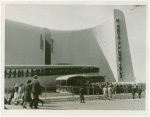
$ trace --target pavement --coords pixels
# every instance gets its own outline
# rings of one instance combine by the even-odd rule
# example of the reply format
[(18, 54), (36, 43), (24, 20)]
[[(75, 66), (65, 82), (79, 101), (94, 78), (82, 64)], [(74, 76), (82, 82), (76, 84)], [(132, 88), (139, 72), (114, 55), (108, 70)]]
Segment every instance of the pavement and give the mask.
[[(125, 94), (116, 94), (112, 96), (111, 100), (105, 100), (104, 96), (102, 95), (85, 95), (85, 102), (87, 103), (80, 103), (80, 100), (79, 95), (69, 96), (71, 95), (66, 96), (48, 97), (45, 98), (41, 97), (39, 98), (42, 99), (44, 102), (44, 106), (41, 106), (43, 105), (39, 103), (39, 106), (38, 106), (41, 111), (41, 109), (48, 110), (145, 110), (146, 106), (145, 108), (146, 102), (145, 95), (146, 94), (142, 93), (142, 97), (143, 98), (139, 99), (137, 94), (135, 95), (135, 99), (132, 99), (132, 95), (131, 93), (127, 93)], [(20, 104), (18, 105), (5, 105), (6, 108), (11, 109), (24, 109)], [(31, 109), (28, 105), (27, 108), (27, 109)]]
[[(110, 100), (97, 100), (85, 101), (85, 103), (80, 103), (80, 101), (76, 101), (60, 102), (52, 102), (46, 103), (42, 106), (39, 102), (38, 110), (145, 110), (146, 106), (146, 99), (144, 98), (140, 98), (142, 99), (135, 98), (137, 99), (115, 99), (108, 101)], [(28, 105), (27, 108), (24, 109), (21, 105), (6, 105), (4, 106), (9, 109), (6, 110), (27, 110), (31, 109)]]
[[(45, 102), (47, 103), (52, 102), (61, 102), (76, 101), (80, 101), (80, 99), (79, 95), (73, 95), (69, 93), (64, 94), (66, 93), (61, 94), (63, 93), (53, 93), (55, 94), (47, 93), (48, 94), (43, 93), (43, 95), (39, 97), (41, 99)], [(132, 94), (130, 93), (124, 93), (120, 94), (113, 94), (112, 99), (132, 99)], [(84, 95), (84, 97), (86, 101), (97, 100), (105, 100), (104, 96), (102, 95)], [(146, 93), (142, 92), (142, 98), (145, 98), (145, 94)], [(6, 99), (8, 100), (10, 95), (8, 96), (8, 95), (4, 97), (8, 97)], [(136, 98), (138, 98), (137, 92), (136, 94)]]

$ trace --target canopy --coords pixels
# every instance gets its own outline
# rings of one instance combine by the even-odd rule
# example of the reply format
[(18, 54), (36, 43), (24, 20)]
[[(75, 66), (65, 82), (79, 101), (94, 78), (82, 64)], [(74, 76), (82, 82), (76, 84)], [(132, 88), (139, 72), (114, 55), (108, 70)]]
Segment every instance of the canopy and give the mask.
[(66, 76), (62, 76), (55, 79), (58, 80), (68, 80), (69, 78), (78, 77), (85, 77), (81, 75), (64, 75)]

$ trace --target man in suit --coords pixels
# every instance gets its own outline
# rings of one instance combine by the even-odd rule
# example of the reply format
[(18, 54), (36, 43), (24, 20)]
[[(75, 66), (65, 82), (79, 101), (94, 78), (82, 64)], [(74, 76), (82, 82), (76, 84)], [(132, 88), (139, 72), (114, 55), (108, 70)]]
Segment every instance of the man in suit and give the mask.
[(132, 87), (132, 93), (133, 99), (135, 99), (136, 87), (136, 82)]
[(33, 100), (31, 104), (32, 106), (34, 103), (34, 108), (37, 108), (38, 104), (38, 98), (41, 92), (41, 88), (40, 84), (38, 80), (38, 76), (36, 74), (34, 77), (34, 80), (31, 84), (32, 91), (33, 95)]

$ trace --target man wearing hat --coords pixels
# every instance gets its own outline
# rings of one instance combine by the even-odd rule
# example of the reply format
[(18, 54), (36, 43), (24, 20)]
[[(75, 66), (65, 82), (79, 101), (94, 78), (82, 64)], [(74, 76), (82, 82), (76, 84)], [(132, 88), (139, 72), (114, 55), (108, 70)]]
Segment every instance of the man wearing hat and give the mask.
[(39, 82), (38, 79), (37, 81), (38, 77), (36, 74), (34, 77), (34, 80), (31, 84), (33, 96), (33, 99), (32, 104), (34, 104), (34, 108), (37, 108), (38, 104), (38, 98), (41, 92), (41, 87)]

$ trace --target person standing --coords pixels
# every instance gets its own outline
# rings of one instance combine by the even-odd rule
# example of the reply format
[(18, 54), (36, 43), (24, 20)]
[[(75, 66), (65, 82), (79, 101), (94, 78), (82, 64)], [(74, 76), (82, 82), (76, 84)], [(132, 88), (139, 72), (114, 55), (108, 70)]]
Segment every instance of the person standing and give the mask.
[(99, 87), (100, 86), (96, 85), (96, 95), (99, 95)]
[(30, 86), (31, 80), (29, 80), (31, 79), (27, 80), (27, 83), (24, 87), (24, 99), (23, 108), (27, 108), (26, 105), (28, 101), (30, 104), (30, 108), (32, 108), (31, 102), (32, 104), (31, 93), (31, 84)]
[(132, 87), (132, 94), (134, 100), (135, 97), (136, 89), (136, 85), (135, 83)]
[(103, 94), (102, 91), (103, 93), (102, 89), (102, 85), (100, 83), (99, 88), (99, 94), (102, 95)]
[(112, 94), (111, 90), (112, 90), (110, 86), (108, 88), (108, 97), (110, 101), (110, 98), (112, 98)]
[[(38, 96), (38, 102), (41, 102), (43, 107), (44, 104), (44, 101), (40, 99), (39, 98)], [(42, 92), (39, 92), (39, 95), (42, 95)], [(40, 89), (41, 89), (41, 85), (40, 84)], [(38, 106), (38, 105), (37, 104), (37, 106)], [(41, 91), (41, 90), (40, 90), (40, 91)]]
[(142, 88), (140, 83), (138, 86), (138, 94), (140, 100), (141, 98)]
[(11, 94), (7, 104), (10, 105), (11, 101), (14, 97), (14, 88), (15, 84), (13, 84), (13, 86), (11, 90)]
[(21, 77), (24, 77), (24, 73), (23, 68), (21, 72)]
[(34, 73), (33, 68), (31, 71), (31, 77), (33, 77)]
[(20, 70), (18, 70), (18, 78), (20, 78)]
[(118, 89), (119, 95), (121, 92), (121, 83), (119, 83)]
[(105, 87), (103, 89), (103, 93), (105, 100), (107, 99), (108, 95), (107, 91), (108, 92), (107, 86), (105, 84)]
[(127, 84), (124, 85), (124, 91), (125, 89), (124, 93), (128, 93), (127, 88)]
[(33, 96), (32, 104), (32, 106), (34, 102), (34, 108), (36, 109), (38, 105), (38, 98), (41, 92), (41, 87), (39, 82), (38, 79), (37, 81), (38, 77), (36, 74), (34, 77), (34, 80), (31, 84)]
[(80, 90), (79, 94), (80, 92), (80, 101), (81, 103), (85, 103), (84, 100), (84, 90), (82, 86), (81, 86)]
[(116, 94), (119, 94), (119, 84), (117, 82), (116, 87)]
[(14, 74), (13, 78), (16, 78), (16, 68), (13, 72), (13, 76)]
[(11, 68), (9, 72), (9, 77), (7, 78), (11, 78), (11, 73), (12, 75)]
[(112, 99), (112, 85), (111, 83), (108, 87), (108, 95), (109, 101), (111, 97)]
[(28, 68), (26, 72), (26, 77), (29, 77), (29, 73)]
[(18, 91), (19, 87), (17, 83), (16, 84), (14, 87), (14, 100), (16, 106), (18, 103)]
[[(22, 95), (22, 100), (21, 104), (23, 107), (24, 101), (24, 91)], [(24, 89), (24, 88), (23, 87), (23, 89)]]
[(116, 84), (114, 84), (113, 93), (114, 94), (116, 94), (116, 86), (117, 88)]
[[(21, 83), (18, 90), (18, 94), (17, 101), (21, 98), (23, 98), (23, 92), (24, 92), (23, 83)], [(25, 99), (23, 99), (23, 100), (24, 100)]]
[(124, 93), (123, 84), (121, 84), (121, 93)]

